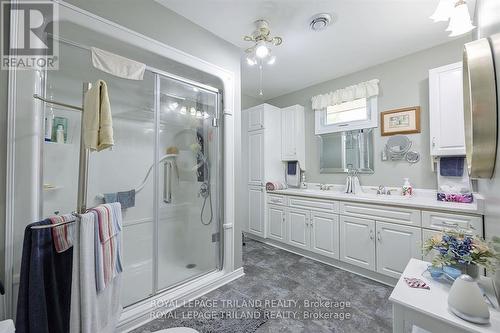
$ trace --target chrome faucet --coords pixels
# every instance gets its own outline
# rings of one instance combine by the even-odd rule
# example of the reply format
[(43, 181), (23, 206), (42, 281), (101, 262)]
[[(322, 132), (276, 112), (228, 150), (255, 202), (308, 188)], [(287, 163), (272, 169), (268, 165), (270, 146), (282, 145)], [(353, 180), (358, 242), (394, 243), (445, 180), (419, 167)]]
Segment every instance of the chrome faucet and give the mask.
[(387, 187), (383, 185), (379, 185), (378, 189), (377, 190), (377, 194), (380, 195), (391, 195), (391, 191)]
[(320, 183), (319, 185), (315, 185), (317, 186), (321, 189), (319, 190), (327, 191), (325, 190), (330, 190), (332, 186), (333, 185), (325, 184)]

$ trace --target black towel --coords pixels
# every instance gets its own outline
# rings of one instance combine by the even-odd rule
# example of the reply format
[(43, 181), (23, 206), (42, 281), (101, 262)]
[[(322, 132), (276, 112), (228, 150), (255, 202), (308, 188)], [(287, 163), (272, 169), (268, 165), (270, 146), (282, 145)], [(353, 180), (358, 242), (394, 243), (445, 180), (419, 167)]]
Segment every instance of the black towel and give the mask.
[(49, 219), (28, 225), (25, 230), (21, 267), (16, 322), (16, 333), (69, 333), (71, 294), (73, 247), (61, 253), (57, 253), (53, 244), (51, 228), (39, 229), (31, 229), (31, 226), (52, 224)]
[(290, 175), (296, 175), (297, 169), (297, 161), (295, 161), (289, 162), (291, 161), (287, 162), (287, 174)]
[(463, 175), (464, 167), (464, 163), (465, 157), (441, 157), (440, 160), (440, 172), (441, 176), (448, 177), (462, 177)]

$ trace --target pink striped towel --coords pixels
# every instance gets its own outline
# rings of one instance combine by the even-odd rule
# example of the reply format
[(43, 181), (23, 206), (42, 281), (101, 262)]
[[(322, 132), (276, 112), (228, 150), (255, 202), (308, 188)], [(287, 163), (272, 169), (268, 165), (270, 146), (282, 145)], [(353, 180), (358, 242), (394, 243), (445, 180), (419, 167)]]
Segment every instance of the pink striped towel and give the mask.
[(65, 251), (73, 246), (74, 223), (68, 223), (69, 222), (75, 221), (75, 217), (71, 214), (64, 215), (56, 215), (49, 217), (52, 224), (66, 223), (59, 226), (52, 227), (52, 233), (53, 241), (57, 254)]
[(120, 233), (121, 227), (121, 207), (119, 203), (114, 203), (110, 204), (104, 204), (90, 210), (96, 217), (96, 251), (95, 255), (96, 271), (96, 286), (98, 292), (104, 290), (116, 276), (122, 272), (121, 255), (121, 237)]
[(286, 189), (287, 187), (286, 185), (280, 182), (267, 182), (266, 185), (266, 191), (273, 191)]

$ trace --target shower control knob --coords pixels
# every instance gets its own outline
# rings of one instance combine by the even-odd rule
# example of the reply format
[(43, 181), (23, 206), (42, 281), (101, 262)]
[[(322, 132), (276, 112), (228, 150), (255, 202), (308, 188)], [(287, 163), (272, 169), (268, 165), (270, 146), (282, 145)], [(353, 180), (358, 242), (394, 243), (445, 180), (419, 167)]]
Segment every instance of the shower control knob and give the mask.
[(204, 198), (207, 198), (209, 195), (209, 187), (208, 183), (205, 182), (200, 186), (199, 195), (200, 196)]

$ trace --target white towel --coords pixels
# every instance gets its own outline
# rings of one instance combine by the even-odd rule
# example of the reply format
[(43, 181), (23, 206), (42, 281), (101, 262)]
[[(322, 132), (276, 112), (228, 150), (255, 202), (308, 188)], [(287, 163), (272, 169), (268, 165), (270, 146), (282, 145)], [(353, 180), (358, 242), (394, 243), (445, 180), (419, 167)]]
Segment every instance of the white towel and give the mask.
[(83, 136), (85, 148), (95, 151), (99, 151), (114, 146), (112, 120), (111, 111), (107, 87), (106, 83), (102, 80), (98, 80), (85, 95), (83, 113), (84, 138)]
[[(96, 219), (93, 212), (81, 215), (81, 220), (77, 225), (75, 229), (75, 234), (73, 258), (73, 267), (72, 288), (70, 333), (111, 333), (115, 331), (122, 310), (121, 301), (121, 275), (116, 276), (111, 283), (101, 293), (97, 294), (95, 274), (95, 242), (98, 228)], [(119, 240), (121, 243), (121, 233), (118, 233)]]
[(123, 78), (134, 80), (143, 80), (143, 76), (146, 68), (145, 64), (132, 60), (116, 54), (93, 47), (91, 47), (92, 59), (92, 63), (94, 67), (107, 73)]

